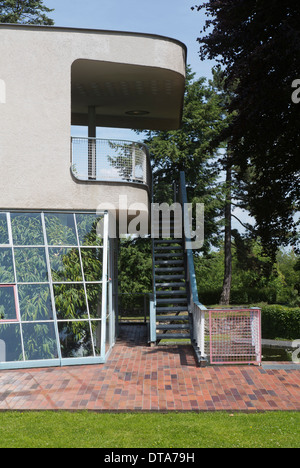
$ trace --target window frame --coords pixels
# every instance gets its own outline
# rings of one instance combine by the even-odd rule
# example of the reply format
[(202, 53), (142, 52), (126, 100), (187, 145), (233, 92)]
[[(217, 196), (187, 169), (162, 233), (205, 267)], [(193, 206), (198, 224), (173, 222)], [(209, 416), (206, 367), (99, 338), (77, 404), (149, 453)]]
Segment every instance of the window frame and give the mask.
[[(60, 365), (79, 365), (85, 363), (104, 363), (107, 355), (106, 336), (106, 318), (107, 301), (112, 302), (107, 298), (108, 284), (108, 255), (109, 251), (108, 246), (108, 212), (86, 211), (32, 210), (10, 210), (12, 211), (1, 210), (6, 216), (8, 230), (9, 244), (1, 245), (0, 248), (12, 248), (13, 271), (14, 269), (15, 282), (7, 284), (0, 284), (0, 287), (11, 287), (14, 291), (16, 318), (8, 320), (0, 319), (0, 324), (7, 323), (19, 323), (21, 336), (23, 361), (13, 362), (0, 362), (0, 368), (35, 367), (40, 367)], [(23, 320), (20, 311), (18, 285), (36, 285), (34, 284), (49, 285), (53, 319), (47, 320), (38, 320), (30, 321), (31, 324), (38, 324), (54, 323), (55, 335), (58, 358), (35, 361), (26, 361), (23, 338), (23, 324), (30, 322)], [(72, 321), (77, 322), (88, 322), (93, 354), (92, 356), (84, 357), (63, 358), (61, 348), (62, 343), (59, 332), (59, 323)], [(84, 291), (86, 307), (87, 318), (58, 319), (57, 315), (54, 289), (55, 285), (82, 285)], [(15, 251), (24, 248), (28, 249), (35, 248), (43, 248), (45, 252), (46, 268), (48, 279), (47, 281), (19, 281), (16, 269), (16, 262)], [(50, 251), (56, 247), (61, 249), (70, 248), (75, 248), (78, 252), (82, 277), (82, 281), (56, 281), (52, 278)], [(40, 216), (42, 227), (44, 244), (40, 245), (15, 245), (14, 243), (11, 219), (11, 213), (23, 213), (24, 215), (35, 213)], [(45, 214), (61, 214), (72, 214), (74, 221), (77, 245), (56, 245), (48, 243), (48, 239)], [(104, 218), (104, 230), (103, 237), (99, 239), (99, 244), (90, 245), (83, 242), (79, 234), (77, 215), (92, 215), (96, 218)], [(84, 266), (82, 256), (82, 250), (95, 249), (102, 250), (102, 277), (97, 281), (90, 281), (86, 280)], [(90, 308), (88, 296), (88, 285), (102, 285), (101, 300), (101, 312), (98, 319), (90, 314)], [(94, 339), (93, 329), (92, 326), (96, 322), (101, 323), (101, 349), (99, 354), (99, 346)]]
[(5, 288), (13, 288), (14, 294), (14, 298), (15, 308), (16, 318), (14, 319), (1, 319), (0, 317), (0, 324), (7, 323), (19, 323), (20, 321), (20, 315), (19, 304), (18, 299), (17, 288), (16, 284), (0, 284), (0, 289)]

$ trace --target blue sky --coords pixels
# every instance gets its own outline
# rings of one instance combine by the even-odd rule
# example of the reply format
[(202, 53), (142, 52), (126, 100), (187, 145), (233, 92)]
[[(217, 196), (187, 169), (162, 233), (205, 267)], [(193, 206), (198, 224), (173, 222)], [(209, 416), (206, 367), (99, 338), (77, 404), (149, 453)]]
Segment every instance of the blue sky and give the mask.
[(188, 61), (197, 77), (203, 76), (210, 77), (213, 62), (209, 61), (201, 62), (198, 54), (199, 46), (197, 39), (205, 21), (204, 13), (190, 10), (197, 0), (44, 0), (45, 5), (56, 10), (50, 15), (54, 20), (56, 26), (74, 27), (139, 32), (163, 35), (182, 41), (188, 47)]

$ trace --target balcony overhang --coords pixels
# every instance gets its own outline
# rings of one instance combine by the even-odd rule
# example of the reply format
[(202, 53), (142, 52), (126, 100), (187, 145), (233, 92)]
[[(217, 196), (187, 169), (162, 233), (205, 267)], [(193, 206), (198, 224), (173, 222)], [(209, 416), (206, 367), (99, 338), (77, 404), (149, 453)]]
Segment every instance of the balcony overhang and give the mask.
[(88, 106), (95, 106), (96, 126), (146, 129), (161, 130), (169, 130), (179, 128), (181, 120), (185, 82), (185, 77), (181, 74), (168, 69), (128, 64), (79, 59), (72, 64), (72, 124), (88, 126)]
[[(37, 95), (42, 103), (45, 95), (49, 96), (54, 88), (61, 98), (57, 101), (61, 108), (71, 99), (71, 121), (73, 125), (88, 125), (89, 106), (94, 107), (95, 125), (100, 126), (161, 130), (177, 129), (181, 122), (185, 84), (186, 61), (187, 51), (184, 44), (174, 39), (162, 36), (144, 33), (99, 30), (28, 25), (0, 24), (0, 33), (11, 45), (13, 57), (19, 52), (21, 65), (28, 64), (24, 72), (33, 75), (39, 69), (39, 83), (45, 84), (48, 77), (52, 82), (52, 86), (44, 86)], [(71, 84), (71, 97), (65, 88)], [(40, 57), (35, 62), (31, 60), (31, 56)], [(12, 63), (18, 63), (18, 58), (13, 58)], [(20, 51), (24, 49), (22, 60)]]

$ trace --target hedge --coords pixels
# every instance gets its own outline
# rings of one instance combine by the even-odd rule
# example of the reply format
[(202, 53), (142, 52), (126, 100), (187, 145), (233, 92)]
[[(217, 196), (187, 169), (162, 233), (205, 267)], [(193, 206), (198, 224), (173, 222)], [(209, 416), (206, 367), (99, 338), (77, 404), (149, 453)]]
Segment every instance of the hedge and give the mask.
[[(231, 303), (236, 305), (239, 304), (248, 304), (259, 303), (263, 302), (271, 304), (277, 302), (277, 292), (275, 288), (269, 287), (263, 288), (249, 288), (231, 289)], [(216, 289), (204, 290), (199, 289), (199, 298), (202, 303), (206, 305), (218, 304), (221, 296), (222, 288), (214, 288)]]
[(262, 307), (262, 337), (266, 339), (271, 339), (280, 338), (288, 340), (293, 340), (300, 339), (300, 308), (288, 308), (283, 306), (277, 305), (268, 305)]
[[(277, 304), (293, 307), (299, 307), (300, 303), (300, 299), (296, 290), (285, 288), (284, 294), (273, 287), (255, 288), (243, 288), (236, 289), (232, 288), (231, 293), (231, 304), (240, 305), (260, 303)], [(206, 290), (202, 290), (200, 287), (199, 292), (199, 298), (202, 303), (206, 305), (218, 304), (221, 296), (222, 288), (217, 288)]]

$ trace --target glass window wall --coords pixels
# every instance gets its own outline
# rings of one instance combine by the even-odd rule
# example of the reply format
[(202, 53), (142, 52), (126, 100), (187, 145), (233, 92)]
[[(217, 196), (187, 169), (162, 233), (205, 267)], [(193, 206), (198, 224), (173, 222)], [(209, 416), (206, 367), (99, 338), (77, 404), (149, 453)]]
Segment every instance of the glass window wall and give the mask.
[[(34, 365), (63, 365), (88, 362), (103, 362), (111, 342), (111, 334), (108, 324), (110, 305), (107, 297), (108, 285), (108, 240), (107, 227), (104, 235), (99, 235), (103, 226), (107, 225), (107, 214), (98, 215), (94, 213), (61, 213), (45, 212), (35, 213), (14, 212), (8, 213), (0, 212), (0, 368), (18, 367)], [(100, 222), (101, 230), (97, 228)]]

